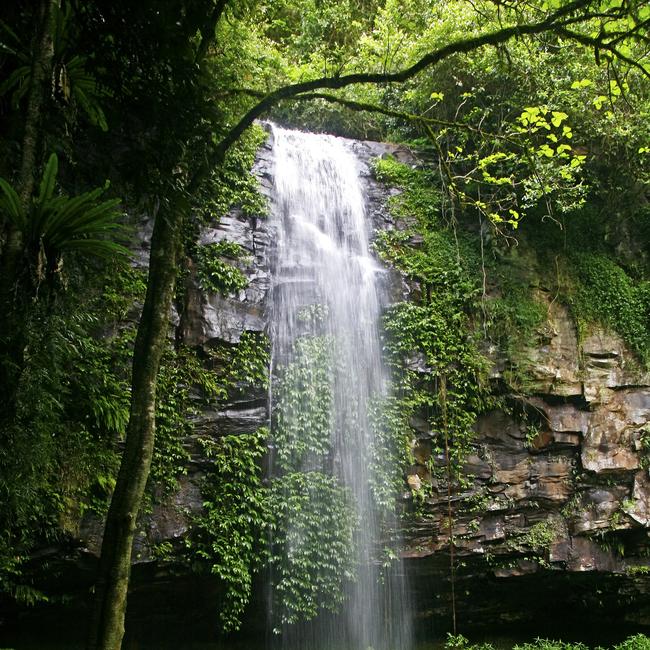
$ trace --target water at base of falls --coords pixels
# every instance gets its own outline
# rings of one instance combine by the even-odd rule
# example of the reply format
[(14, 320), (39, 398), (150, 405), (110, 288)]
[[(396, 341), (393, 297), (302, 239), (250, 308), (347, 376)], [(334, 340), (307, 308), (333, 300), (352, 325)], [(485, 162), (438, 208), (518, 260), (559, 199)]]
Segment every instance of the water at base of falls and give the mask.
[(389, 392), (388, 378), (382, 364), (378, 326), (385, 300), (381, 288), (382, 269), (370, 253), (370, 235), (358, 160), (344, 139), (272, 127), (274, 166), (273, 224), (277, 237), (273, 266), (272, 327), (274, 381), (272, 390), (273, 488), (280, 502), (290, 504), (277, 519), (272, 546), (270, 615), (279, 647), (314, 650), (408, 650), (412, 643), (406, 593), (400, 561), (381, 562), (391, 515), (377, 508), (373, 492), (378, 449), (372, 413), (377, 411)]

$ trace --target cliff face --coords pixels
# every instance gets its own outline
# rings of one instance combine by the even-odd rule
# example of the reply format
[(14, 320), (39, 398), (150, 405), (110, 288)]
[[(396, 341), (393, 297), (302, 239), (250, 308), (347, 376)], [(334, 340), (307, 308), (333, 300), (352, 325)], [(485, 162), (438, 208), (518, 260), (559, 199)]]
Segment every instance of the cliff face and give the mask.
[[(568, 311), (548, 297), (547, 346), (526, 351), (532, 378), (526, 395), (509, 394), (509, 411), (497, 410), (482, 415), (476, 424), (477, 450), (468, 460), (466, 471), (473, 478), (467, 490), (453, 496), (453, 544), (459, 563), (456, 591), (460, 616), (467, 623), (478, 624), (527, 622), (542, 630), (574, 620), (621, 625), (626, 622), (650, 625), (649, 575), (650, 531), (650, 493), (648, 439), (650, 415), (650, 377), (640, 369), (618, 336), (597, 330), (579, 343)], [(424, 503), (421, 516), (407, 532), (407, 551), (422, 613), (433, 621), (443, 620), (449, 604), (449, 532), (446, 495), (438, 494)], [(429, 479), (426, 465), (431, 453), (427, 430), (422, 430), (416, 444), (417, 463), (409, 472), (421, 480)], [(435, 574), (445, 586), (431, 591), (426, 585)], [(495, 358), (493, 378), (502, 380), (502, 361)]]
[[(597, 329), (579, 341), (569, 312), (542, 286), (535, 288), (538, 300), (548, 305), (543, 347), (527, 349), (517, 360), (529, 377), (524, 391), (511, 389), (506, 370), (511, 363), (498, 349), (486, 350), (492, 362), (491, 379), (505, 395), (504, 408), (483, 414), (476, 423), (476, 443), (465, 469), (468, 484), (451, 496), (453, 547), (457, 564), (455, 588), (459, 621), (477, 626), (535, 621), (535, 631), (570, 612), (576, 618), (650, 624), (650, 383), (650, 374), (642, 371), (619, 337)], [(199, 234), (201, 245), (226, 240), (240, 244), (248, 259), (240, 265), (249, 286), (228, 297), (201, 291), (196, 280), (189, 278), (182, 313), (174, 315), (174, 336), (186, 345), (210, 350), (216, 345), (237, 343), (244, 332), (266, 331), (275, 241), (272, 226), (263, 218), (246, 217), (236, 210)], [(201, 481), (208, 463), (196, 437), (254, 432), (269, 421), (267, 390), (259, 387), (240, 392), (225, 405), (204, 407), (195, 418), (194, 434), (184, 442), (192, 458), (175, 494), (146, 515), (137, 543), (135, 576), (144, 609), (151, 594), (161, 587), (188, 595), (187, 604), (192, 603), (191, 577), (159, 568), (153, 551), (163, 543), (179, 550), (192, 516), (202, 509)], [(422, 626), (433, 625), (438, 632), (449, 624), (450, 595), (448, 499), (445, 486), (438, 486), (430, 471), (445, 460), (433, 455), (433, 435), (425, 420), (411, 419), (415, 462), (406, 473), (404, 504), (413, 511), (404, 526), (406, 566), (414, 589), (413, 603)], [(373, 179), (370, 160), (388, 154), (409, 161), (408, 153), (393, 145), (355, 143), (367, 185), (368, 213), (376, 230), (395, 227), (386, 204), (393, 191)], [(99, 553), (101, 522), (90, 516), (83, 521), (74, 551), (52, 552), (66, 566), (88, 567)], [(261, 148), (254, 170), (264, 194), (269, 195), (273, 184), (270, 143)], [(408, 296), (410, 288), (396, 272), (390, 278), (390, 293), (396, 302)], [(408, 487), (416, 488), (432, 483), (432, 491), (414, 507)]]

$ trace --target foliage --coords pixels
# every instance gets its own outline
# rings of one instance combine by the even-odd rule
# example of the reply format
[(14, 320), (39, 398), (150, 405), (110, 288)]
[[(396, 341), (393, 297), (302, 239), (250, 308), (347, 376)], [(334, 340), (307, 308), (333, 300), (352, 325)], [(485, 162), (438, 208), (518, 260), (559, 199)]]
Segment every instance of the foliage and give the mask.
[(650, 284), (647, 280), (640, 283), (636, 282), (613, 260), (603, 255), (589, 254), (573, 255), (573, 267), (577, 285), (571, 295), (572, 306), (583, 335), (589, 323), (601, 323), (610, 327), (621, 334), (626, 342), (645, 364), (650, 363)]
[(398, 218), (422, 218), (428, 221), (433, 225), (439, 213), (442, 203), (439, 183), (434, 172), (422, 169), (414, 169), (390, 157), (386, 157), (373, 161), (373, 170), (376, 178), (381, 182), (404, 190), (390, 199), (391, 213)]
[(229, 386), (245, 387), (256, 386), (267, 389), (269, 380), (270, 343), (267, 335), (263, 333), (244, 331), (234, 351), (225, 376), (225, 380)]
[(348, 497), (336, 478), (317, 471), (287, 473), (274, 481), (271, 490), (271, 513), (270, 527), (273, 543), (270, 561), (274, 569), (274, 588), (282, 624), (290, 624), (314, 618), (322, 608), (336, 612), (344, 599), (343, 585), (354, 578), (353, 540), (354, 518)]
[(32, 263), (36, 268), (36, 277), (40, 278), (55, 271), (64, 252), (76, 251), (86, 255), (102, 257), (109, 259), (117, 255), (125, 255), (129, 252), (122, 246), (104, 237), (120, 230), (117, 207), (120, 203), (119, 199), (99, 201), (106, 188), (98, 188), (75, 197), (55, 196), (55, 188), (58, 171), (58, 157), (53, 153), (49, 158), (44, 170), (38, 194), (31, 203), (29, 212), (25, 213), (17, 192), (6, 180), (0, 178), (0, 210), (9, 221), (23, 233), (25, 247), (30, 253)]
[[(90, 123), (104, 131), (109, 130), (101, 101), (109, 95), (107, 88), (98, 83), (96, 78), (89, 70), (89, 62), (87, 57), (71, 51), (72, 37), (74, 27), (71, 6), (66, 3), (55, 3), (53, 9), (53, 61), (50, 83), (53, 97), (59, 105), (68, 122), (73, 123), (76, 112), (81, 112)], [(32, 70), (31, 65), (31, 54), (28, 42), (3, 22), (0, 26), (0, 51), (14, 60), (14, 69), (0, 85), (0, 96), (10, 93), (12, 108), (18, 110), (30, 87)]]
[(197, 253), (198, 276), (201, 287), (206, 290), (226, 295), (240, 291), (248, 285), (248, 279), (242, 271), (231, 263), (224, 261), (224, 257), (234, 261), (242, 258), (242, 248), (237, 244), (224, 240), (217, 243), (204, 245), (198, 248)]
[[(186, 542), (188, 557), (199, 568), (208, 570), (224, 582), (225, 590), (224, 601), (220, 610), (220, 619), (226, 631), (239, 629), (243, 612), (250, 599), (253, 577), (267, 557), (266, 538), (271, 507), (268, 487), (262, 480), (262, 460), (266, 452), (268, 429), (262, 428), (255, 432), (214, 438), (204, 435), (199, 438), (199, 443), (211, 464), (202, 486), (203, 511), (194, 517), (190, 535)], [(182, 445), (182, 436), (192, 432), (190, 420), (198, 405), (192, 390), (198, 388), (202, 397), (210, 402), (225, 399), (231, 391), (245, 387), (264, 387), (268, 381), (269, 367), (268, 339), (264, 334), (244, 331), (238, 344), (213, 350), (210, 358), (212, 368), (206, 369), (194, 352), (184, 349), (175, 355), (175, 360), (182, 363), (173, 376), (175, 393), (164, 395), (159, 403), (166, 427), (162, 443), (170, 439), (167, 448), (160, 446), (159, 429), (156, 444), (156, 453), (163, 467), (162, 479), (169, 483), (181, 471), (186, 471), (187, 454)]]
[(545, 563), (546, 559), (545, 557), (558, 535), (558, 525), (556, 521), (550, 520), (545, 520), (533, 525), (521, 536), (509, 539), (506, 544), (508, 548), (515, 551), (526, 552), (531, 551), (536, 554), (538, 561)]
[[(353, 535), (357, 528), (350, 497), (337, 478), (329, 474), (332, 450), (333, 404), (334, 342), (331, 336), (304, 335), (295, 342), (292, 357), (283, 369), (277, 386), (276, 415), (273, 432), (276, 464), (280, 474), (272, 480), (270, 491), (270, 526), (272, 579), (277, 617), (276, 626), (313, 619), (323, 608), (336, 612), (344, 600), (344, 585), (353, 579), (355, 563)], [(313, 324), (325, 313), (322, 307), (313, 305), (302, 313), (302, 318)]]
[[(497, 228), (506, 223), (514, 230), (528, 211), (542, 205), (550, 216), (558, 210), (568, 211), (584, 204), (584, 194), (579, 174), (586, 155), (574, 153), (571, 143), (574, 131), (564, 122), (568, 116), (565, 112), (542, 106), (528, 106), (520, 113), (512, 124), (505, 124), (497, 137), (483, 134), (478, 146), (470, 139), (469, 153), (462, 144), (454, 144), (453, 149), (443, 152), (440, 142), (449, 139), (449, 132), (435, 133), (437, 148), (444, 157), (443, 169), (447, 176), (447, 190), (463, 209), (474, 208)], [(465, 93), (466, 100), (472, 95)]]
[[(15, 413), (3, 411), (0, 423), (3, 444), (0, 450), (0, 490), (2, 497), (0, 511), (0, 527), (3, 544), (0, 550), (0, 571), (5, 588), (13, 590), (16, 596), (30, 594), (27, 577), (21, 576), (21, 564), (36, 543), (60, 541), (77, 534), (80, 520), (88, 511), (104, 516), (114, 484), (118, 461), (116, 441), (124, 432), (128, 417), (130, 349), (134, 329), (125, 325), (108, 338), (100, 339), (95, 334), (116, 323), (100, 294), (113, 295), (119, 285), (122, 300), (132, 302), (141, 285), (121, 278), (124, 267), (119, 264), (97, 280), (89, 293), (80, 300), (77, 293), (62, 294), (44, 304), (37, 303), (30, 311), (25, 331), (29, 354), (25, 357), (15, 395)], [(73, 289), (82, 278), (73, 274), (70, 280)], [(70, 309), (69, 301), (74, 301), (76, 310)], [(133, 292), (124, 291), (126, 287), (133, 287)]]
[(225, 390), (218, 382), (215, 376), (203, 367), (197, 355), (186, 347), (182, 347), (176, 350), (168, 347), (163, 357), (159, 374), (156, 407), (156, 437), (150, 477), (151, 481), (162, 490), (163, 495), (168, 495), (176, 490), (178, 475), (186, 473), (190, 455), (185, 446), (185, 439), (193, 432), (192, 416), (197, 414), (198, 406), (194, 391), (199, 389), (205, 400), (225, 396)]
[(152, 484), (161, 489), (163, 495), (169, 495), (176, 489), (178, 476), (187, 472), (187, 464), (190, 457), (185, 445), (187, 437), (193, 433), (193, 417), (198, 414), (201, 405), (224, 401), (233, 390), (249, 387), (264, 387), (268, 380), (268, 340), (264, 334), (253, 332), (244, 332), (236, 345), (222, 348), (219, 354), (214, 350), (207, 365), (197, 352), (185, 346), (166, 349), (161, 365), (156, 410), (156, 440), (151, 472)]
[[(221, 161), (219, 144), (245, 112), (283, 83), (326, 77), (333, 88), (347, 72), (391, 74), (452, 41), (514, 26), (518, 39), (454, 56), (402, 85), (359, 86), (340, 95), (389, 107), (394, 114), (371, 119), (314, 104), (307, 114), (292, 107), (282, 113), (288, 120), (301, 113), (322, 123), (366, 133), (424, 136), (429, 151), (438, 148), (450, 186), (445, 193), (431, 171), (420, 175), (394, 202), (404, 217), (420, 212), (412, 242), (397, 233), (377, 242), (382, 254), (405, 273), (416, 297), (414, 308), (399, 305), (387, 316), (387, 340), (405, 411), (388, 409), (390, 420), (421, 409), (439, 431), (449, 425), (453, 441), (464, 449), (468, 422), (481, 406), (483, 370), (476, 343), (479, 320), (475, 248), (454, 231), (460, 202), (474, 207), (467, 212), (492, 219), (507, 236), (526, 208), (529, 218), (550, 212), (563, 218), (579, 205), (589, 184), (589, 197), (619, 224), (630, 214), (629, 204), (619, 217), (618, 204), (639, 202), (647, 188), (647, 91), (643, 81), (642, 29), (646, 7), (632, 3), (629, 17), (608, 2), (589, 18), (591, 4), (581, 5), (566, 30), (526, 37), (524, 28), (564, 3), (433, 3), (417, 0), (321, 4), (313, 2), (225, 3), (223, 16), (212, 13), (221, 5), (208, 0), (75, 3), (63, 0), (57, 6), (52, 36), (54, 51), (34, 150), (64, 155), (68, 162), (60, 179), (63, 195), (54, 197), (54, 162), (38, 161), (28, 175), (46, 167), (45, 195), (31, 198), (29, 216), (15, 209), (19, 188), (3, 183), (4, 229), (16, 225), (26, 233), (34, 269), (58, 270), (60, 251), (99, 252), (105, 257), (80, 266), (66, 253), (71, 272), (54, 292), (41, 292), (35, 307), (13, 315), (15, 358), (2, 357), (16, 366), (9, 391), (17, 393), (15, 414), (2, 413), (2, 536), (2, 561), (11, 573), (36, 542), (51, 539), (70, 527), (77, 504), (101, 510), (114, 480), (116, 438), (123, 434), (127, 409), (130, 352), (134, 333), (128, 294), (133, 287), (141, 302), (142, 279), (124, 277), (101, 288), (98, 281), (118, 249), (103, 236), (116, 233), (117, 215), (98, 191), (84, 192), (109, 176), (129, 213), (183, 220), (190, 212), (204, 220), (220, 218), (235, 203), (253, 220), (266, 211), (249, 170), (264, 133), (256, 126)], [(19, 177), (31, 65), (38, 42), (38, 3), (7, 2), (0, 31), (2, 91), (14, 101), (4, 103), (0, 125), (2, 175), (8, 179)], [(598, 263), (598, 274), (610, 276), (623, 298), (579, 287), (576, 309), (620, 328), (641, 355), (647, 286), (631, 293), (630, 286), (645, 273), (641, 254), (637, 266), (619, 265), (628, 278)], [(201, 365), (180, 347), (169, 354), (161, 374), (159, 409), (162, 453), (176, 464), (184, 454), (179, 443), (185, 429), (176, 416), (189, 408)], [(213, 388), (220, 398), (237, 383), (258, 382), (264, 374), (262, 346), (245, 337), (238, 370), (228, 370), (219, 350)], [(242, 277), (219, 255), (206, 261), (205, 283), (227, 292), (244, 288)], [(521, 314), (515, 305), (504, 305), (493, 320), (535, 329), (534, 314)], [(62, 215), (85, 202), (85, 215), (71, 225)], [(402, 362), (413, 352), (426, 363), (424, 374)], [(394, 111), (428, 117), (430, 121), (403, 121)], [(595, 301), (605, 296), (606, 313), (596, 312)], [(7, 244), (2, 237), (0, 252), (4, 264)], [(164, 411), (166, 398), (179, 412)], [(18, 289), (17, 297), (29, 302), (32, 297)], [(93, 300), (105, 289), (105, 302)], [(443, 376), (449, 390), (439, 391)]]
[(268, 336), (260, 332), (244, 331), (236, 344), (220, 342), (207, 350), (210, 370), (215, 374), (216, 380), (223, 391), (218, 397), (224, 397), (233, 391), (254, 387), (264, 388), (268, 387), (270, 357)]
[[(403, 189), (391, 205), (391, 211), (403, 231), (389, 231), (380, 236), (375, 245), (381, 257), (401, 270), (415, 289), (416, 301), (394, 304), (385, 315), (385, 348), (402, 394), (399, 401), (406, 414), (423, 413), (435, 432), (437, 454), (443, 449), (445, 435), (450, 442), (450, 460), (455, 472), (460, 472), (463, 458), (471, 448), (472, 426), (477, 414), (482, 410), (487, 395), (484, 380), (486, 361), (477, 349), (472, 315), (477, 309), (477, 286), (471, 272), (477, 268), (477, 259), (470, 242), (457, 235), (441, 218), (438, 190), (428, 173), (412, 169), (388, 159), (376, 162), (375, 170), (381, 180), (397, 184)], [(441, 381), (446, 385), (445, 392), (441, 392)]]
[(503, 264), (502, 268), (497, 270), (496, 275), (501, 294), (486, 302), (486, 309), (488, 313), (488, 332), (491, 340), (500, 345), (510, 359), (516, 360), (522, 348), (533, 345), (538, 341), (539, 332), (546, 323), (547, 317), (547, 308), (532, 295), (529, 284), (521, 276), (520, 270), (516, 266)]
[[(514, 650), (587, 650), (587, 646), (579, 642), (564, 642), (537, 638), (534, 642), (514, 645)], [(453, 635), (449, 634), (445, 646), (448, 650), (494, 650), (493, 646), (488, 643), (480, 643), (476, 644), (472, 643), (466, 638), (461, 635)], [(650, 639), (642, 634), (637, 634), (630, 637), (620, 643), (612, 646), (612, 650), (647, 650), (650, 646)]]
[(261, 429), (254, 433), (228, 436), (216, 439), (204, 437), (199, 440), (207, 457), (213, 461), (202, 487), (204, 512), (194, 520), (191, 538), (187, 540), (187, 546), (192, 556), (207, 561), (210, 572), (218, 576), (226, 585), (225, 603), (219, 614), (225, 631), (239, 629), (243, 612), (250, 599), (254, 573), (261, 568), (265, 553), (266, 540), (263, 533), (268, 524), (270, 503), (261, 476), (261, 459), (265, 453), (268, 430)]
[(268, 210), (265, 197), (259, 192), (258, 179), (251, 172), (258, 150), (268, 137), (268, 133), (259, 125), (253, 125), (228, 153), (222, 165), (215, 169), (207, 182), (202, 194), (203, 198), (201, 207), (203, 221), (218, 220), (227, 214), (233, 206), (239, 207), (244, 215), (252, 217), (265, 217)]
[(404, 470), (414, 461), (411, 447), (412, 431), (408, 422), (409, 410), (402, 401), (393, 396), (371, 404), (369, 418), (373, 434), (370, 451), (369, 467), (370, 471), (370, 480), (374, 501), (382, 513), (390, 513), (394, 511), (396, 498), (404, 489)]
[(313, 461), (319, 463), (331, 450), (330, 432), (332, 427), (332, 342), (330, 337), (315, 337), (307, 336), (299, 339), (296, 343), (295, 357), (284, 369), (278, 389), (279, 397), (277, 401), (277, 424), (274, 435), (277, 446), (277, 460), (280, 467), (286, 471), (301, 469)]

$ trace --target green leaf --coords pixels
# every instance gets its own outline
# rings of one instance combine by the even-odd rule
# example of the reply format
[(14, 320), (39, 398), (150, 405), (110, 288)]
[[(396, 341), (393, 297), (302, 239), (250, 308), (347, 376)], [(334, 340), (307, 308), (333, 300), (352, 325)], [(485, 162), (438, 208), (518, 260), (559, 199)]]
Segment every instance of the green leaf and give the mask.
[(40, 184), (38, 203), (42, 205), (51, 199), (53, 193), (57, 175), (58, 173), (58, 159), (56, 154), (52, 153), (49, 158), (45, 168), (42, 180)]
[(555, 127), (559, 127), (564, 120), (568, 118), (568, 116), (566, 113), (559, 111), (552, 111), (552, 117), (551, 122)]
[(25, 221), (23, 212), (20, 203), (20, 199), (18, 195), (11, 185), (4, 179), (0, 178), (0, 189), (4, 195), (4, 199), (0, 204), (5, 213), (15, 226), (20, 230), (25, 230)]

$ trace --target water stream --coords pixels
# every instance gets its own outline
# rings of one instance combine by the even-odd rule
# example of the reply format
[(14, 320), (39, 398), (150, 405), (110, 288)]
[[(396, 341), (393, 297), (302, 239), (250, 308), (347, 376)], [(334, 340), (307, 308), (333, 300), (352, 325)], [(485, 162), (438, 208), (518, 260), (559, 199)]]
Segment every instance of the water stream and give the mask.
[[(306, 650), (328, 648), (359, 650), (407, 650), (410, 646), (410, 629), (404, 585), (399, 561), (386, 568), (381, 563), (381, 546), (386, 524), (385, 515), (380, 516), (373, 500), (370, 456), (374, 441), (369, 412), (387, 393), (390, 384), (382, 362), (378, 324), (386, 300), (381, 287), (382, 269), (370, 252), (370, 234), (359, 163), (348, 142), (340, 138), (285, 130), (273, 126), (274, 178), (273, 220), (277, 238), (273, 269), (272, 326), (274, 387), (272, 392), (275, 451), (274, 472), (289, 485), (302, 485), (303, 508), (321, 519), (321, 528), (315, 531), (298, 516), (288, 522), (282, 541), (286, 558), (277, 561), (271, 579), (276, 593), (270, 595), (273, 625), (281, 634), (281, 646)], [(293, 624), (293, 612), (281, 598), (291, 591), (291, 562), (298, 568), (307, 561), (316, 535), (316, 544), (349, 546), (347, 560), (332, 556), (333, 571), (342, 578), (340, 615), (322, 614), (310, 625)], [(332, 584), (320, 576), (299, 592), (303, 599), (332, 597)], [(350, 534), (345, 531), (346, 521), (352, 522)], [(318, 483), (318, 489), (303, 486)]]

